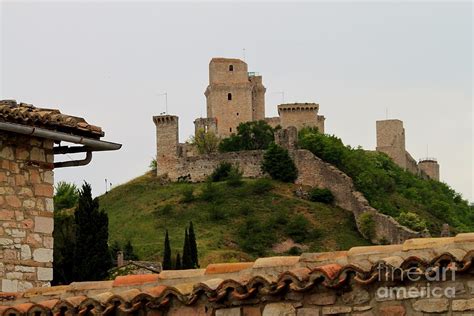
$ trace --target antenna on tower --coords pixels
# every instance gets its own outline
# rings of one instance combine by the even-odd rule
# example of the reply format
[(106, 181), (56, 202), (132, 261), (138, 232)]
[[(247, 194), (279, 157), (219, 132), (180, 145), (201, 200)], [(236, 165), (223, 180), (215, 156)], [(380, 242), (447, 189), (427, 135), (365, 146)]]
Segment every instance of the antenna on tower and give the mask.
[(281, 96), (281, 101), (283, 105), (285, 102), (285, 93), (284, 91), (280, 91), (278, 92), (274, 92), (274, 94), (280, 94)]
[(247, 49), (243, 48), (243, 60), (246, 61), (246, 50)]
[(386, 119), (388, 119), (388, 106), (386, 109), (386, 114), (385, 112), (386, 115)]
[(165, 113), (168, 114), (168, 103), (167, 92), (163, 92), (165, 93), (158, 94), (158, 96), (165, 96)]

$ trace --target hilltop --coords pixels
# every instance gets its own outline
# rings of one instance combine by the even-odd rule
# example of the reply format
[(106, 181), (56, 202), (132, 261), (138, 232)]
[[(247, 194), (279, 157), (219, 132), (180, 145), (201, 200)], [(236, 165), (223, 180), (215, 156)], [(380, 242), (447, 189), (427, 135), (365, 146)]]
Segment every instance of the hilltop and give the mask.
[[(250, 260), (262, 255), (296, 254), (302, 251), (317, 252), (347, 249), (351, 247), (370, 244), (357, 231), (352, 213), (335, 206), (304, 200), (295, 196), (296, 185), (269, 180), (256, 180), (246, 179), (242, 186), (233, 187), (224, 182), (213, 183), (210, 188), (208, 183), (189, 184), (185, 183), (176, 183), (162, 184), (159, 178), (150, 172), (127, 183), (116, 187), (107, 194), (100, 197), (100, 206), (109, 214), (109, 241), (124, 244), (130, 239), (140, 260), (160, 260), (163, 249), (165, 230), (169, 230), (173, 257), (182, 250), (185, 229), (191, 220), (196, 231), (201, 265), (209, 262)], [(185, 202), (185, 192), (193, 192), (193, 199)]]

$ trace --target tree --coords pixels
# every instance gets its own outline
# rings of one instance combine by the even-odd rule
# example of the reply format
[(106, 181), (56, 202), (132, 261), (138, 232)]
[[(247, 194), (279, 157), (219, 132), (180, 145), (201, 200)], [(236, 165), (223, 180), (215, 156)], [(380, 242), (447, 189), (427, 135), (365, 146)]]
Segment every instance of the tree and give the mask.
[(162, 267), (163, 265), (163, 270), (170, 270), (172, 269), (171, 256), (171, 250), (169, 237), (168, 232), (168, 230), (166, 230), (164, 246), (163, 258)]
[(237, 135), (234, 134), (227, 138), (222, 140), (219, 146), (219, 150), (223, 152), (247, 150), (252, 150), (267, 149), (274, 140), (274, 129), (269, 124), (262, 120), (258, 121), (253, 121), (239, 124), (237, 128)]
[(122, 251), (122, 249), (118, 241), (116, 240), (115, 240), (110, 247), (109, 251), (110, 251), (111, 256), (113, 260), (117, 260), (119, 250), (120, 251)]
[(74, 254), (74, 281), (89, 281), (102, 280), (106, 278), (108, 271), (111, 267), (112, 263), (108, 247), (108, 217), (106, 213), (99, 210), (99, 203), (98, 199), (92, 199), (91, 185), (85, 182), (80, 190), (78, 204), (75, 214), (75, 236), (76, 244)]
[(138, 260), (138, 258), (136, 254), (134, 253), (134, 249), (132, 244), (130, 240), (129, 239), (123, 249), (124, 255), (124, 259), (127, 260)]
[(185, 229), (185, 236), (183, 248), (182, 264), (182, 268), (185, 269), (192, 269), (193, 267), (193, 263), (191, 253), (189, 238), (188, 231), (189, 230)]
[(175, 265), (175, 270), (181, 270), (182, 268), (180, 253), (178, 252), (176, 256)]
[(74, 184), (61, 181), (56, 185), (55, 190), (56, 192), (53, 199), (54, 203), (54, 209), (57, 211), (65, 209), (69, 209), (75, 207), (78, 201), (79, 195), (78, 187)]
[(198, 256), (198, 252), (196, 238), (194, 230), (192, 221), (190, 222), (189, 231), (189, 236), (190, 252), (193, 265), (194, 268), (199, 268)]
[(54, 241), (53, 279), (52, 284), (55, 285), (68, 284), (74, 281), (74, 260), (75, 238), (75, 223), (74, 216), (65, 211), (55, 211), (54, 216), (54, 228), (53, 235)]
[(193, 137), (191, 137), (191, 143), (196, 146), (197, 149), (200, 154), (208, 154), (217, 151), (219, 146), (220, 139), (216, 134), (211, 131), (207, 131), (207, 132), (203, 129), (198, 129)]
[(273, 143), (272, 143), (266, 152), (265, 151), (264, 158), (262, 164), (262, 170), (270, 175), (273, 179), (278, 180), (285, 182), (294, 182), (298, 175), (298, 171), (296, 167), (287, 150)]

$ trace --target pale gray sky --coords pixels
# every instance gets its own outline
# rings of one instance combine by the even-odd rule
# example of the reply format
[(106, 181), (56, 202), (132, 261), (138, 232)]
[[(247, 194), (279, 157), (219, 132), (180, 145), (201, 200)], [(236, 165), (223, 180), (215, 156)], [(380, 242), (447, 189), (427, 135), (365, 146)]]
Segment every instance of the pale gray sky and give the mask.
[(106, 132), (106, 139), (124, 144), (120, 152), (96, 153), (91, 164), (85, 167), (60, 169), (56, 170), (56, 181), (65, 180), (80, 184), (83, 179), (93, 184), (95, 194), (103, 193), (105, 177), (116, 185), (144, 173), (155, 151), (155, 132), (151, 117), (165, 110), (164, 97), (157, 95), (166, 91), (168, 95), (169, 112), (180, 116), (180, 137), (183, 142), (193, 132), (193, 119), (205, 114), (205, 98), (203, 94), (208, 82), (208, 63), (213, 56), (242, 58), (244, 47), (250, 71), (260, 71), (267, 89), (266, 102), (267, 116), (274, 116), (282, 96), (275, 92), (284, 91), (286, 102), (319, 102), (321, 114), (326, 115), (326, 131), (342, 138), (345, 143), (370, 149), (375, 148), (375, 120), (385, 118), (387, 108), (390, 118), (402, 119), (405, 124), (407, 149), (416, 159), (426, 156), (427, 144), (429, 149), (428, 155), (437, 157), (441, 165), (441, 178), (467, 198), (473, 200), (472, 177), (472, 3), (394, 3), (249, 3), (75, 2), (1, 2), (1, 71), (0, 98), (10, 98), (40, 106), (58, 108), (65, 113), (84, 117), (91, 123), (102, 126)]

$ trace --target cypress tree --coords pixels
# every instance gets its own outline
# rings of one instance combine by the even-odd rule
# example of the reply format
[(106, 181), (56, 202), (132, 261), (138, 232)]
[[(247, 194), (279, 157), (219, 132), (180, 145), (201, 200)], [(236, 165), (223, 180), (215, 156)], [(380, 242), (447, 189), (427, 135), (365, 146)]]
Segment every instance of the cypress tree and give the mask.
[(193, 268), (199, 268), (198, 255), (198, 251), (197, 247), (196, 238), (194, 230), (192, 221), (190, 222), (189, 231), (189, 236), (190, 250), (193, 266)]
[(106, 213), (99, 210), (99, 203), (98, 199), (92, 199), (91, 185), (85, 182), (82, 187), (79, 196), (78, 206), (75, 212), (75, 237), (76, 243), (74, 251), (74, 281), (92, 281), (105, 279), (112, 264), (110, 253), (108, 247), (108, 217)]
[(176, 256), (175, 266), (175, 270), (181, 270), (182, 268), (180, 253), (178, 252)]
[(185, 238), (183, 247), (182, 266), (183, 269), (191, 269), (193, 268), (193, 264), (191, 254), (189, 239), (188, 232), (186, 228), (185, 230)]
[(124, 255), (124, 259), (127, 260), (138, 260), (138, 258), (134, 252), (134, 249), (132, 244), (130, 240), (129, 239), (123, 249)]
[(166, 230), (164, 246), (163, 260), (162, 265), (163, 270), (170, 270), (172, 269), (171, 256), (171, 250), (168, 232), (168, 230)]

